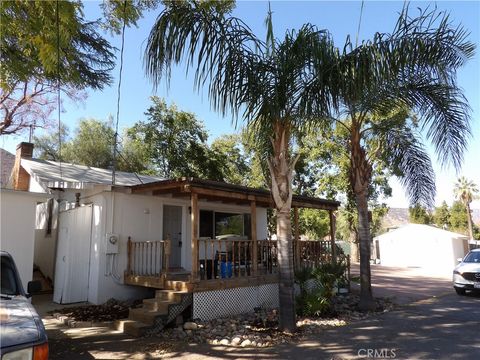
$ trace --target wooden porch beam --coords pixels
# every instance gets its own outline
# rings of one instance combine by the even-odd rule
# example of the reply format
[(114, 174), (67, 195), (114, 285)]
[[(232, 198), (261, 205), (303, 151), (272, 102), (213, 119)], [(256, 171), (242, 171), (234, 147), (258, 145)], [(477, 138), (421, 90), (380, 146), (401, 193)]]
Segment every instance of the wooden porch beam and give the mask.
[(198, 249), (199, 217), (198, 200), (198, 196), (196, 193), (192, 193), (191, 196), (191, 245), (192, 267), (191, 271), (192, 277), (192, 281), (196, 281), (198, 277)]
[(174, 182), (169, 182), (171, 183), (149, 184), (145, 184), (133, 187), (132, 188), (132, 192), (133, 194), (154, 191), (158, 191), (163, 193), (167, 192), (178, 191), (181, 189), (181, 184)]
[(257, 242), (257, 227), (256, 204), (255, 200), (250, 202), (251, 214), (251, 237), (253, 249), (252, 253), (253, 261), (253, 274), (256, 275), (257, 273), (258, 260), (258, 256), (257, 251), (258, 253)]
[(249, 201), (255, 201), (257, 196), (253, 195), (244, 193), (238, 193), (221, 190), (207, 189), (208, 188), (191, 187), (190, 189), (192, 193), (195, 193), (203, 196), (207, 196), (211, 198), (222, 199), (227, 199)]
[(329, 211), (330, 225), (330, 235), (332, 258), (332, 262), (333, 264), (336, 260), (336, 246), (335, 241), (336, 219), (332, 209)]

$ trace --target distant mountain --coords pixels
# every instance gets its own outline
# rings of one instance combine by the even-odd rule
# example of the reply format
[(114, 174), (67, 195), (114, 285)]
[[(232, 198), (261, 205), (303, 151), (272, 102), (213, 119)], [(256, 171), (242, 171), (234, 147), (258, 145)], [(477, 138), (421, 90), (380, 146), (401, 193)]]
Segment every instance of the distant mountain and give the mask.
[[(409, 223), (409, 212), (408, 208), (390, 208), (388, 212), (385, 216), (382, 222), (382, 228), (386, 229), (398, 227)], [(480, 226), (480, 209), (472, 209), (472, 222)]]
[(387, 213), (383, 219), (382, 224), (382, 228), (387, 229), (389, 228), (393, 228), (408, 224), (409, 222), (409, 213), (408, 208), (390, 208)]

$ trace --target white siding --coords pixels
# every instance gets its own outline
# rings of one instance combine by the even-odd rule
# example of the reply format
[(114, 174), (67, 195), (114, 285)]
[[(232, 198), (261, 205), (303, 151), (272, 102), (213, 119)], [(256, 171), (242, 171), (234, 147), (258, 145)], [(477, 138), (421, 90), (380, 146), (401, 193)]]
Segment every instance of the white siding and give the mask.
[(1, 205), (0, 212), (1, 223), (0, 238), (1, 249), (10, 253), (13, 257), (20, 274), (23, 285), (26, 291), (27, 283), (32, 280), (33, 270), (34, 247), (35, 227), (35, 219), (36, 203), (39, 201), (45, 201), (45, 197), (25, 192), (9, 191), (0, 191), (0, 201)]
[(381, 265), (394, 266), (419, 267), (431, 269), (451, 269), (456, 263), (456, 258), (463, 256), (463, 242), (465, 238), (463, 235), (454, 233), (426, 225), (410, 224), (396, 230), (381, 235), (376, 238), (379, 243)]
[[(191, 216), (189, 212), (190, 200), (144, 195), (136, 195), (119, 193), (102, 192), (81, 198), (84, 203), (93, 203), (93, 213), (88, 300), (93, 303), (102, 303), (113, 297), (119, 299), (137, 298), (147, 296), (148, 291), (139, 287), (123, 285), (123, 274), (127, 267), (127, 243), (129, 235), (134, 242), (135, 241), (162, 240), (163, 226), (163, 205), (174, 205), (182, 207), (182, 265), (187, 270), (191, 270)], [(250, 213), (250, 206), (237, 206), (215, 203), (199, 202), (200, 209), (207, 209), (224, 212), (243, 213)], [(259, 240), (267, 237), (267, 228), (266, 209), (257, 208), (257, 234)], [(115, 255), (106, 255), (106, 233), (113, 233), (119, 235), (119, 253)], [(111, 267), (112, 261), (114, 265), (113, 272)]]

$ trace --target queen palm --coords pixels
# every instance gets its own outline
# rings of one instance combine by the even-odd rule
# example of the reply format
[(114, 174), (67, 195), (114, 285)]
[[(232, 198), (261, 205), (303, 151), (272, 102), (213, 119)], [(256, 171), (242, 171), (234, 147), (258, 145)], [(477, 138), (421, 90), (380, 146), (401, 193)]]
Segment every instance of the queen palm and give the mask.
[[(462, 41), (446, 23), (438, 32), (427, 27), (425, 42), (415, 28), (402, 23), (392, 35), (377, 34), (374, 41), (343, 54), (334, 47), (329, 33), (306, 23), (299, 31), (287, 31), (282, 39), (274, 38), (270, 25), (266, 42), (254, 35), (247, 25), (223, 9), (218, 9), (220, 2), (193, 2), (169, 2), (151, 30), (145, 54), (146, 72), (157, 85), (162, 78), (170, 79), (172, 65), (185, 61), (187, 68), (195, 68), (195, 87), (200, 90), (206, 84), (213, 108), (225, 114), (230, 110), (236, 119), (240, 116), (246, 123), (255, 125), (261, 137), (271, 139), (271, 151), (267, 161), (271, 177), (270, 187), (277, 212), (277, 234), (279, 254), (279, 279), (280, 327), (284, 330), (293, 331), (295, 327), (293, 280), (293, 255), (290, 216), (292, 193), (292, 180), (295, 158), (290, 152), (293, 133), (300, 128), (329, 124), (333, 121), (330, 114), (341, 110), (342, 104), (356, 104), (365, 90), (373, 97), (372, 91), (397, 80), (399, 84), (394, 89), (401, 88), (403, 75), (413, 76), (417, 72), (427, 75), (430, 68), (443, 78), (450, 73), (443, 71), (454, 62), (460, 62)], [(418, 52), (418, 65), (412, 66), (412, 61)], [(393, 101), (385, 94), (383, 104)], [(440, 66), (435, 63), (438, 57), (442, 57)], [(361, 160), (354, 168), (363, 166)], [(413, 19), (413, 23), (425, 21)], [(361, 170), (368, 173), (368, 167)], [(410, 97), (405, 102), (413, 102)]]
[(455, 197), (462, 202), (466, 209), (467, 215), (468, 227), (469, 235), (470, 239), (473, 239), (473, 230), (471, 214), (470, 204), (473, 200), (475, 196), (479, 191), (476, 184), (472, 181), (467, 180), (466, 178), (462, 176), (457, 181), (455, 184), (454, 193)]
[(209, 81), (208, 91), (213, 107), (224, 114), (231, 110), (235, 117), (240, 113), (246, 122), (255, 126), (257, 130), (271, 140), (271, 150), (268, 162), (271, 175), (271, 189), (276, 208), (279, 275), (280, 325), (284, 330), (292, 331), (296, 328), (295, 321), (293, 279), (293, 253), (290, 215), (292, 195), (292, 181), (295, 158), (290, 155), (290, 144), (293, 129), (304, 126), (312, 118), (325, 118), (332, 99), (331, 93), (318, 90), (318, 79), (329, 77), (320, 64), (323, 59), (334, 59), (334, 50), (329, 34), (311, 25), (305, 25), (298, 31), (287, 32), (281, 41), (274, 39), (271, 27), (267, 41), (263, 41), (256, 37), (242, 21), (219, 10), (216, 3), (203, 2), (171, 2), (159, 16), (150, 34), (146, 51), (146, 70), (156, 84), (164, 74), (169, 76), (172, 64), (181, 62), (185, 58), (188, 66), (196, 67), (195, 82), (197, 87), (202, 87), (205, 82)]
[(358, 231), (360, 247), (360, 268), (361, 282), (360, 309), (372, 309), (375, 305), (371, 291), (370, 260), (370, 233), (368, 215), (368, 192), (372, 179), (372, 159), (383, 159), (407, 190), (411, 203), (432, 206), (435, 194), (434, 173), (428, 156), (423, 147), (419, 130), (425, 130), (425, 137), (431, 141), (442, 165), (453, 164), (458, 170), (470, 134), (469, 107), (456, 83), (456, 72), (474, 53), (475, 46), (466, 40), (468, 33), (461, 27), (452, 28), (447, 14), (426, 10), (415, 19), (409, 18), (407, 6), (402, 12), (392, 35), (376, 34), (373, 41), (366, 42), (354, 48), (348, 42), (338, 60), (341, 75), (338, 80), (345, 92), (339, 96), (339, 111), (332, 115), (332, 122), (346, 130), (349, 135), (347, 149), (350, 159), (349, 178), (351, 191), (355, 199), (358, 216)]

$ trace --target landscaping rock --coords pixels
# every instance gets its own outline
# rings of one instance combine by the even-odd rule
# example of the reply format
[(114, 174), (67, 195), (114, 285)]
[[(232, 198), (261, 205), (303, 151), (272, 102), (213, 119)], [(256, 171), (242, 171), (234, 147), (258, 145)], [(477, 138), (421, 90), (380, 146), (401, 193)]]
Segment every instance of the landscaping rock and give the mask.
[(251, 345), (253, 343), (248, 339), (247, 339), (243, 341), (240, 346), (243, 347), (247, 347)]
[(192, 322), (186, 322), (183, 326), (184, 329), (187, 330), (195, 330), (199, 327), (198, 326), (196, 323)]
[(235, 346), (239, 345), (242, 340), (240, 337), (236, 337), (232, 339), (231, 344)]

